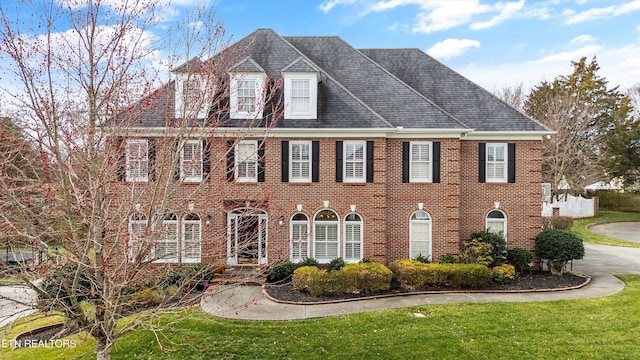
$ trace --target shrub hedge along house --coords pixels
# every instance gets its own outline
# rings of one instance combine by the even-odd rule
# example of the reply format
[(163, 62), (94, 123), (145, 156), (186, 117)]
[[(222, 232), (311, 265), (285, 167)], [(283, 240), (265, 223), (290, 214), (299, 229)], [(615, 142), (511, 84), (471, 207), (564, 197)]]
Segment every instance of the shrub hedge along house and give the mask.
[[(111, 194), (115, 203), (124, 204), (132, 209), (126, 225), (130, 235), (127, 253), (131, 254), (140, 246), (139, 237), (152, 214), (147, 214), (144, 193), (167, 171), (182, 185), (172, 196), (172, 207), (160, 215), (167, 234), (153, 245), (157, 263), (212, 263), (226, 258), (226, 264), (264, 264), (281, 258), (296, 262), (311, 256), (323, 264), (339, 257), (350, 263), (366, 258), (384, 263), (403, 258), (429, 256), (435, 262), (444, 254), (458, 252), (459, 244), (477, 230), (503, 231), (509, 248), (518, 247), (532, 250), (541, 224), (541, 140), (552, 131), (506, 104), (487, 91), (417, 49), (356, 49), (336, 36), (282, 36), (269, 29), (258, 29), (225, 50), (237, 54), (237, 61), (220, 73), (220, 86), (228, 87), (216, 104), (224, 104), (227, 113), (214, 112), (213, 106), (199, 109), (198, 126), (177, 141), (167, 130), (198, 95), (198, 74), (189, 70), (197, 58), (174, 70), (174, 79), (139, 104), (146, 104), (137, 121), (115, 138), (121, 152), (117, 179), (123, 191)], [(164, 150), (175, 153), (175, 167), (159, 166), (158, 154)], [(274, 85), (267, 102), (263, 90)], [(139, 195), (131, 205), (132, 191)]]

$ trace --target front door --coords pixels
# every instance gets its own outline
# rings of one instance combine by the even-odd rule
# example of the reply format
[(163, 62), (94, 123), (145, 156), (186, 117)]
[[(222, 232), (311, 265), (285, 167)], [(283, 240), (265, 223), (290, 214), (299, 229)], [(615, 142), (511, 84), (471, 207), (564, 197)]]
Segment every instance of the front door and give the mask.
[(227, 231), (228, 235), (227, 252), (228, 259), (227, 263), (230, 265), (249, 264), (263, 264), (267, 262), (266, 246), (267, 240), (267, 214), (262, 210), (247, 208), (235, 210), (228, 214), (228, 224)]

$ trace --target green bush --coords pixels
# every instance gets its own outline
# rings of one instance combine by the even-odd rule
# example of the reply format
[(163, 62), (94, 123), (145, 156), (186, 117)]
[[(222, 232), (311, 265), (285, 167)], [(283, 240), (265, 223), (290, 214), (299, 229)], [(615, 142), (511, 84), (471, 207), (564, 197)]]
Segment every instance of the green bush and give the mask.
[(425, 256), (421, 254), (423, 253), (419, 253), (415, 258), (416, 261), (427, 264), (431, 263), (431, 256), (429, 255)]
[(328, 271), (331, 272), (333, 271), (337, 271), (343, 268), (346, 264), (344, 260), (340, 258), (338, 258), (331, 260), (331, 261), (328, 265)]
[(514, 248), (508, 250), (507, 255), (507, 259), (508, 263), (514, 266), (516, 270), (521, 272), (527, 269), (529, 269), (529, 265), (532, 261), (533, 257), (530, 251), (520, 248)]
[(553, 229), (566, 230), (571, 228), (573, 224), (574, 218), (567, 216), (556, 216), (552, 217), (543, 217), (543, 229)]
[(424, 289), (430, 287), (476, 288), (483, 288), (488, 286), (491, 281), (493, 275), (491, 270), (485, 266), (480, 264), (425, 264), (412, 260), (398, 260), (389, 264), (389, 267), (393, 273), (397, 282), (400, 287), (410, 289)]
[(599, 191), (595, 194), (599, 199), (599, 209), (606, 210), (628, 212), (640, 212), (640, 194), (627, 192), (621, 193), (610, 191)]
[(291, 277), (295, 269), (295, 265), (291, 261), (287, 260), (277, 260), (270, 264), (267, 276), (267, 281), (271, 283), (280, 282), (286, 280)]
[(308, 279), (316, 273), (320, 271), (319, 267), (313, 266), (303, 266), (298, 268), (293, 272), (292, 285), (294, 290), (301, 291), (309, 291), (308, 286)]
[(545, 229), (536, 236), (535, 243), (535, 249), (536, 255), (542, 259), (548, 260), (550, 269), (553, 274), (562, 274), (566, 264), (569, 260), (580, 259), (584, 258), (584, 245), (581, 239), (573, 233), (566, 231), (554, 229)]
[(464, 242), (463, 248), (461, 252), (461, 262), (467, 264), (481, 264), (487, 266), (487, 267), (494, 263), (494, 259), (491, 255), (494, 253), (492, 245), (475, 238)]
[(132, 295), (132, 301), (135, 305), (140, 306), (146, 307), (158, 305), (162, 303), (166, 295), (162, 289), (156, 288), (148, 288), (137, 292)]
[(319, 266), (319, 262), (313, 258), (305, 257), (301, 260), (301, 261), (297, 263), (297, 267), (301, 267), (310, 266), (318, 267)]
[(206, 264), (192, 264), (186, 265), (174, 266), (166, 270), (158, 279), (158, 286), (165, 289), (171, 286), (176, 286), (182, 289), (186, 289), (188, 290), (195, 289), (200, 291), (206, 288), (213, 274), (212, 270)]
[(439, 262), (439, 264), (452, 264), (456, 263), (456, 259), (452, 254), (448, 253), (440, 257)]
[(493, 232), (485, 231), (476, 232), (471, 234), (471, 240), (478, 240), (484, 243), (490, 244), (492, 247), (492, 251), (490, 255), (493, 260), (488, 266), (495, 266), (503, 264), (506, 259), (507, 252), (507, 248), (506, 241), (502, 235)]
[(496, 266), (492, 268), (493, 276), (493, 282), (504, 283), (514, 280), (516, 274), (514, 266), (509, 264), (504, 264), (502, 265)]

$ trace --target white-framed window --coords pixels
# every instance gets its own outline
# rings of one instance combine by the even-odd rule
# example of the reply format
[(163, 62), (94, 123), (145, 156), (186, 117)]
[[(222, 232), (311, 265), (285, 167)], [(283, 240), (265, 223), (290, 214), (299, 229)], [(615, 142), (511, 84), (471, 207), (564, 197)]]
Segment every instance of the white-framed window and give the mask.
[(125, 180), (128, 182), (149, 182), (149, 156), (148, 141), (143, 139), (126, 140), (126, 176)]
[(486, 182), (507, 182), (507, 143), (486, 143)]
[(190, 112), (197, 111), (200, 105), (201, 89), (201, 83), (198, 78), (191, 77), (183, 82), (183, 94), (185, 110), (186, 112)]
[(314, 232), (313, 236), (314, 256), (316, 260), (322, 263), (327, 263), (336, 258), (340, 257), (339, 248), (339, 219), (336, 213), (329, 209), (325, 209), (318, 212), (314, 218)]
[(350, 213), (345, 217), (344, 224), (344, 261), (353, 263), (358, 262), (363, 259), (363, 225), (362, 218), (357, 213)]
[(366, 141), (344, 141), (343, 146), (344, 155), (343, 170), (343, 182), (366, 182)]
[(144, 252), (150, 250), (146, 248), (145, 234), (147, 225), (147, 217), (141, 213), (134, 213), (129, 218), (128, 228), (129, 238), (129, 243), (128, 254), (130, 262), (140, 261), (146, 259), (148, 254), (144, 254)]
[(422, 256), (431, 258), (432, 252), (432, 223), (430, 215), (426, 212), (422, 210), (418, 210), (411, 215), (410, 220), (410, 258), (414, 259), (419, 256)]
[(202, 140), (187, 140), (182, 143), (180, 154), (180, 179), (185, 182), (201, 182), (203, 178), (203, 155)]
[(290, 141), (289, 144), (290, 149), (289, 150), (289, 182), (311, 182), (311, 161), (312, 157), (311, 152), (312, 150), (311, 141)]
[(506, 241), (507, 237), (507, 218), (505, 213), (499, 210), (492, 210), (487, 214), (486, 218), (486, 222), (485, 226), (487, 231), (501, 235)]
[(266, 78), (265, 74), (253, 73), (240, 73), (231, 75), (230, 113), (232, 119), (262, 119), (262, 109), (264, 101), (263, 94)]
[(410, 142), (410, 151), (409, 155), (410, 159), (410, 182), (432, 182), (432, 142)]
[(234, 150), (235, 152), (234, 158), (235, 160), (234, 177), (237, 182), (257, 182), (258, 160), (258, 140), (244, 140), (237, 143)]
[(159, 215), (160, 227), (156, 233), (156, 237), (153, 256), (154, 256), (157, 262), (177, 262), (178, 258), (178, 219), (175, 213), (167, 213), (169, 214)]
[(284, 115), (285, 119), (313, 119), (317, 118), (317, 83), (318, 81), (316, 73), (284, 73), (284, 85), (285, 107)]
[(291, 249), (291, 261), (295, 263), (299, 262), (309, 256), (309, 218), (303, 213), (297, 213), (292, 216), (290, 223)]
[(192, 213), (184, 216), (182, 222), (182, 232), (181, 255), (181, 261), (184, 263), (197, 263), (201, 262), (201, 246), (202, 226), (202, 222), (200, 218), (197, 214)]

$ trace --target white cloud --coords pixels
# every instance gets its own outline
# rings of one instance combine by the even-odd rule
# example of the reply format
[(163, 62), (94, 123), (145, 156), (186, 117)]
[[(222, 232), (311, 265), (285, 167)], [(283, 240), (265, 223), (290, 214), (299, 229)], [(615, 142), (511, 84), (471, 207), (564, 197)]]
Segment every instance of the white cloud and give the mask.
[(622, 15), (638, 11), (640, 11), (640, 0), (634, 0), (621, 5), (618, 4), (602, 8), (592, 8), (575, 14), (571, 14), (565, 22), (567, 24), (573, 24), (588, 21), (598, 20), (602, 18)]
[(477, 30), (490, 28), (511, 18), (517, 13), (524, 7), (525, 1), (523, 0), (518, 1), (520, 2), (500, 3), (496, 4), (496, 8), (499, 9), (500, 13), (489, 20), (484, 22), (475, 22), (470, 25), (472, 30)]
[(319, 9), (324, 12), (328, 12), (336, 6), (339, 5), (347, 5), (352, 4), (358, 1), (359, 0), (328, 0), (330, 1), (326, 1), (321, 4), (320, 3)]
[(428, 2), (422, 6), (423, 11), (418, 13), (416, 22), (413, 27), (413, 32), (431, 33), (448, 29), (470, 22), (474, 15), (484, 14), (492, 10), (491, 6), (486, 5), (482, 5), (477, 1), (465, 2), (463, 7), (460, 3), (453, 1), (445, 1), (441, 2)]
[(474, 48), (480, 48), (480, 42), (476, 40), (466, 39), (446, 39), (446, 40), (439, 42), (435, 44), (425, 52), (429, 53), (432, 56), (439, 59), (448, 59), (454, 57), (459, 56), (468, 50)]
[(583, 34), (572, 39), (570, 42), (571, 45), (577, 45), (594, 42), (598, 39), (587, 34)]

